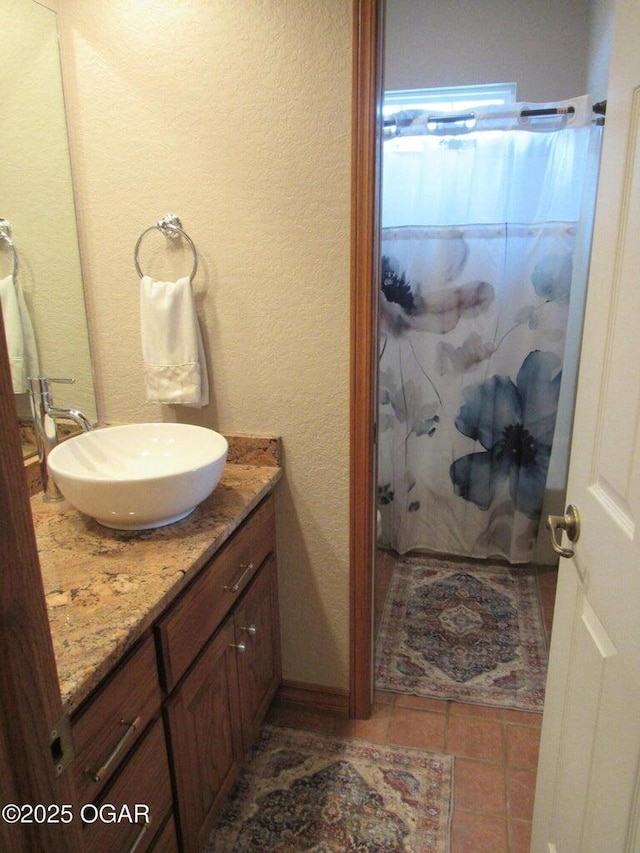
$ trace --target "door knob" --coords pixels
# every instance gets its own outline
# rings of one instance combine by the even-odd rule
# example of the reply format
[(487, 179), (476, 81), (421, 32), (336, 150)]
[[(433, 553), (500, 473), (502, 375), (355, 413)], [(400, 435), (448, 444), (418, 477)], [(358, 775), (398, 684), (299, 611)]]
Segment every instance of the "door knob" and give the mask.
[(564, 530), (569, 540), (575, 543), (578, 539), (580, 534), (580, 516), (577, 507), (569, 503), (563, 516), (549, 515), (547, 519), (547, 525), (551, 532), (551, 537), (553, 550), (561, 556), (567, 558), (573, 557), (574, 551), (571, 549), (565, 548), (561, 546), (561, 535), (558, 531)]

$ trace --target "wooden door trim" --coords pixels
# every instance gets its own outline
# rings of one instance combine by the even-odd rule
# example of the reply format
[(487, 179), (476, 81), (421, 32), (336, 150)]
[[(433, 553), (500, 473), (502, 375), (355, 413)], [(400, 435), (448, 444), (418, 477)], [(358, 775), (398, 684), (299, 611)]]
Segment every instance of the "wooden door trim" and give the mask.
[(82, 847), (80, 822), (75, 805), (75, 794), (68, 769), (58, 776), (50, 750), (50, 734), (62, 715), (61, 698), (31, 512), (2, 318), (0, 312), (0, 432), (2, 439), (0, 458), (0, 758), (2, 765), (0, 796), (3, 804), (70, 804), (75, 818), (69, 823), (35, 823), (24, 825), (0, 821), (0, 849), (26, 851), (55, 850), (61, 853), (77, 853)]
[(355, 0), (353, 23), (352, 149), (351, 258), (350, 449), (350, 715), (354, 718), (367, 718), (371, 711), (372, 686), (372, 640), (374, 532), (376, 474), (375, 441), (377, 394), (377, 277), (379, 250), (379, 104), (382, 90), (381, 51), (382, 25), (382, 0)]

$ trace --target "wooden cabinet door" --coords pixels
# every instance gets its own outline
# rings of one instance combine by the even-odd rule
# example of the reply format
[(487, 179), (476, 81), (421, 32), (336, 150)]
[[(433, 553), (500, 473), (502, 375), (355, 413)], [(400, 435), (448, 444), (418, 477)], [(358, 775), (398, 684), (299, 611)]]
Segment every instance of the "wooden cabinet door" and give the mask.
[(231, 616), (209, 643), (174, 695), (168, 700), (166, 716), (170, 738), (170, 748), (174, 772), (179, 830), (185, 853), (200, 853), (216, 817), (223, 806), (230, 789), (237, 778), (243, 757), (238, 698), (236, 654), (233, 621)]
[(271, 555), (236, 608), (234, 616), (236, 644), (245, 646), (245, 651), (237, 655), (243, 743), (245, 752), (249, 751), (258, 733), (259, 728), (281, 679), (279, 616), (276, 559)]
[(175, 853), (178, 849), (175, 822), (173, 814), (167, 821), (159, 834), (154, 840), (151, 850), (155, 853)]

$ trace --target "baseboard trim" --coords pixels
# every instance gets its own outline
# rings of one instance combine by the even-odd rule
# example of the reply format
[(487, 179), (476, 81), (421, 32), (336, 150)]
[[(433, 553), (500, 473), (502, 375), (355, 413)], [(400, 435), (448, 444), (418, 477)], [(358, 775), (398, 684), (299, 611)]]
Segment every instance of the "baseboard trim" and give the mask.
[(347, 690), (322, 686), (310, 683), (283, 680), (275, 696), (274, 703), (276, 707), (301, 709), (308, 711), (318, 711), (345, 718), (349, 718), (349, 694)]

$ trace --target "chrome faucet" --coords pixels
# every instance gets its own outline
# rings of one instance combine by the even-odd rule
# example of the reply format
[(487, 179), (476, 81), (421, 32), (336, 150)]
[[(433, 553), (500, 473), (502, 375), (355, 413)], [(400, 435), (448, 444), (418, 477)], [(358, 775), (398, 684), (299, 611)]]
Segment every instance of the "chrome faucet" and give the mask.
[(43, 500), (47, 502), (60, 501), (63, 497), (53, 479), (49, 474), (47, 463), (49, 452), (59, 443), (58, 428), (58, 420), (69, 420), (75, 423), (85, 432), (91, 431), (92, 426), (88, 419), (77, 409), (60, 408), (53, 405), (51, 393), (51, 383), (74, 384), (75, 379), (57, 379), (42, 377), (36, 377), (29, 380), (31, 401), (38, 454), (41, 470), (43, 493)]

